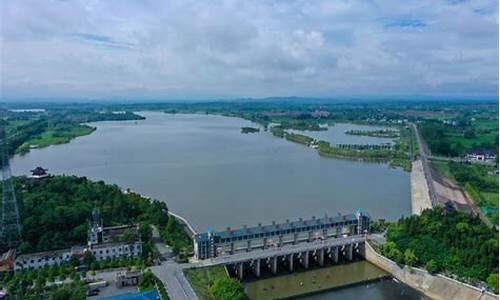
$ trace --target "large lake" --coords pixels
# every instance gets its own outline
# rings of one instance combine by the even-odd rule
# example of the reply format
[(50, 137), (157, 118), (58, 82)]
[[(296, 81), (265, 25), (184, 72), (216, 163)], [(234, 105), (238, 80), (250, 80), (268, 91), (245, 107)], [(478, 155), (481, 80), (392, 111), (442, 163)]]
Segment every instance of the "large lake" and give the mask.
[[(320, 157), (314, 149), (277, 138), (266, 132), (251, 134), (240, 134), (240, 126), (257, 126), (245, 120), (220, 116), (196, 114), (166, 114), (158, 112), (145, 112), (146, 120), (134, 121), (99, 122), (92, 124), (98, 128), (93, 134), (75, 139), (68, 144), (33, 150), (24, 156), (15, 156), (11, 162), (14, 175), (28, 174), (29, 170), (39, 165), (49, 169), (52, 174), (73, 174), (106, 181), (167, 202), (171, 210), (187, 218), (200, 232), (211, 228), (222, 229), (228, 226), (236, 227), (246, 224), (267, 223), (302, 217), (321, 216), (326, 214), (349, 213), (361, 208), (376, 218), (385, 218), (393, 220), (410, 213), (410, 189), (409, 174), (399, 169), (394, 169), (385, 164), (368, 163)], [(358, 129), (354, 124), (349, 129)]]

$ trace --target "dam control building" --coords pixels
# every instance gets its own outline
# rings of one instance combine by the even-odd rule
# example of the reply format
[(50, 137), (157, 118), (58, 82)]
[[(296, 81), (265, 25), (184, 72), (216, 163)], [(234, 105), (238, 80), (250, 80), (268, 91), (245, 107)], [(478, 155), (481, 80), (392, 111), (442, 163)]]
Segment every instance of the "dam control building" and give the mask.
[(370, 217), (365, 213), (359, 211), (354, 214), (340, 215), (333, 217), (325, 216), (321, 218), (313, 217), (310, 219), (305, 220), (301, 218), (292, 222), (288, 220), (284, 223), (278, 223), (274, 222), (269, 225), (265, 225), (259, 224), (253, 227), (244, 226), (243, 228), (235, 229), (227, 228), (226, 230), (218, 232), (211, 230), (205, 233), (196, 234), (193, 239), (195, 258), (200, 259), (204, 259), (252, 251), (258, 249), (264, 249), (292, 244), (296, 244), (349, 236), (352, 235), (361, 235), (369, 232), (370, 222)]

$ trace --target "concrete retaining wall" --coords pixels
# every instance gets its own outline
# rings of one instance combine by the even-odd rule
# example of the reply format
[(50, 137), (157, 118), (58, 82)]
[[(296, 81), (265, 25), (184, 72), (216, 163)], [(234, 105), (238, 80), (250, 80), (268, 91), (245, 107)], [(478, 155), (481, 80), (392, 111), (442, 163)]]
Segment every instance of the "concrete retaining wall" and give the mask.
[(366, 241), (365, 246), (365, 256), (368, 261), (372, 263), (391, 274), (395, 278), (409, 286), (417, 290), (428, 297), (435, 300), (493, 300), (498, 299), (498, 296), (487, 292), (482, 293), (480, 289), (441, 275), (430, 275), (427, 271), (417, 268), (410, 268), (406, 266), (402, 268), (394, 262), (379, 254)]

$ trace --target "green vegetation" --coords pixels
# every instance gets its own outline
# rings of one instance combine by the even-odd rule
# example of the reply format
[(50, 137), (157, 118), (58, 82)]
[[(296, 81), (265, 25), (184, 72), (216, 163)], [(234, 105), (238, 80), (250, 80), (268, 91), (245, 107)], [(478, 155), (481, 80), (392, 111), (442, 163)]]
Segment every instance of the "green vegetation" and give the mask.
[(85, 125), (68, 125), (62, 127), (60, 123), (57, 128), (52, 128), (48, 129), (41, 134), (34, 137), (24, 142), (19, 148), (19, 152), (27, 152), (31, 148), (35, 147), (40, 148), (52, 145), (67, 143), (72, 139), (81, 136), (87, 135), (93, 132), (96, 128)]
[(286, 133), (284, 129), (280, 126), (272, 126), (271, 129), (271, 133), (275, 136), (281, 138), (283, 138), (284, 137)]
[(389, 227), (391, 223), (388, 222), (383, 219), (380, 219), (376, 220), (372, 220), (370, 224), (370, 231), (373, 233), (380, 233), (386, 231), (388, 227)]
[[(493, 281), (498, 274), (498, 233), (487, 227), (476, 217), (457, 211), (446, 213), (439, 207), (432, 210), (425, 210), (420, 217), (415, 215), (402, 219), (389, 227), (387, 235), (387, 242), (380, 247), (381, 253), (386, 256), (401, 264), (418, 265), (424, 266), (429, 272), (434, 273), (440, 271), (450, 272), (461, 279), (472, 283)], [(492, 289), (498, 288), (490, 285)]]
[(297, 143), (303, 144), (308, 146), (315, 141), (314, 140), (314, 139), (308, 136), (303, 135), (299, 134), (289, 133), (287, 133), (284, 135), (287, 140)]
[[(58, 300), (82, 300), (86, 298), (86, 286), (80, 279), (80, 275), (75, 272), (75, 268), (70, 263), (62, 266), (55, 266), (43, 268), (39, 270), (31, 270), (24, 272), (19, 272), (14, 274), (5, 272), (0, 274), (0, 286), (5, 285), (10, 294), (8, 299), (19, 300), (37, 300), (41, 299)], [(56, 284), (57, 280), (61, 283)]]
[[(411, 171), (411, 162), (414, 158), (413, 149), (413, 136), (410, 130), (403, 127), (398, 130), (402, 132), (400, 138), (396, 140), (394, 146), (384, 145), (344, 145), (342, 144), (333, 146), (328, 142), (320, 140), (317, 144), (317, 150), (320, 155), (329, 157), (333, 157), (343, 159), (353, 159), (379, 161), (389, 161), (392, 167), (401, 167), (407, 171)], [(286, 139), (293, 142), (303, 144), (308, 146), (316, 143), (314, 139), (305, 135), (286, 132), (282, 125), (271, 126), (271, 133), (275, 136)], [(392, 129), (391, 132), (397, 132)]]
[(385, 147), (377, 145), (345, 145), (331, 146), (329, 142), (323, 141), (319, 141), (318, 146), (318, 151), (320, 155), (327, 156), (342, 158), (366, 159), (373, 160), (389, 160), (392, 155), (392, 151), (389, 147)]
[(174, 255), (179, 255), (180, 261), (187, 261), (187, 256), (193, 252), (193, 245), (192, 240), (187, 234), (183, 224), (182, 224), (177, 220), (173, 217), (169, 217), (166, 226), (160, 228), (160, 235), (163, 241), (167, 244), (171, 246), (173, 251)]
[(162, 300), (167, 300), (171, 299), (168, 296), (167, 292), (160, 279), (157, 278), (150, 270), (146, 270), (146, 271), (142, 273), (140, 278), (139, 279), (138, 287), (140, 291), (143, 291), (156, 290), (157, 287), (161, 296)]
[(74, 138), (92, 133), (96, 129), (83, 123), (108, 120), (137, 120), (145, 118), (131, 112), (115, 113), (105, 110), (100, 110), (96, 108), (82, 108), (66, 107), (62, 108), (55, 105), (45, 111), (37, 112), (14, 112), (8, 111), (3, 114), (5, 117), (2, 125), (6, 126), (7, 135), (9, 138), (9, 146), (8, 150), (9, 154), (14, 154), (15, 152), (24, 153), (28, 152), (32, 147), (45, 147), (51, 145), (66, 143)]
[(85, 265), (87, 266), (89, 270), (95, 271), (108, 269), (115, 268), (131, 268), (142, 269), (146, 267), (146, 261), (142, 257), (132, 258), (126, 257), (116, 258), (105, 260), (99, 261), (95, 261), (93, 257), (87, 260), (84, 260)]
[(350, 135), (370, 136), (370, 137), (391, 138), (395, 138), (399, 137), (399, 132), (391, 129), (382, 129), (380, 130), (350, 130), (345, 132), (345, 134)]
[(209, 292), (213, 295), (215, 300), (243, 300), (248, 299), (244, 292), (244, 288), (238, 280), (231, 278), (226, 277), (224, 278), (220, 278), (216, 279), (214, 283), (209, 287)]
[(209, 288), (217, 279), (228, 278), (224, 267), (222, 266), (213, 266), (215, 267), (200, 268), (186, 269), (185, 272), (186, 277), (192, 286), (198, 296), (202, 300), (212, 300), (217, 299), (209, 292)]
[(249, 127), (241, 127), (241, 133), (246, 133), (244, 134), (251, 133), (256, 133), (260, 131), (260, 129), (259, 128)]
[(106, 226), (113, 225), (148, 222), (162, 226), (166, 226), (168, 220), (166, 203), (148, 199), (134, 193), (123, 193), (117, 185), (106, 185), (103, 181), (93, 182), (84, 177), (66, 176), (52, 176), (40, 180), (33, 181), (25, 177), (16, 177), (14, 181), (23, 225), (23, 234), (24, 240), (19, 248), (23, 252), (32, 252), (52, 250), (70, 247), (76, 244), (85, 244), (87, 239), (88, 220), (94, 207), (99, 207)]
[(457, 157), (462, 157), (468, 151), (480, 148), (493, 151), (498, 154), (498, 118), (486, 118), (482, 119), (468, 118), (462, 118), (448, 122), (433, 120), (429, 120), (419, 126), (420, 131), (430, 150), (433, 154), (437, 155)]
[(498, 175), (494, 174), (496, 167), (474, 164), (463, 164), (455, 162), (440, 162), (434, 161), (431, 165), (443, 175), (449, 178), (465, 189), (477, 204), (483, 211), (490, 221), (494, 224), (498, 224), (498, 210), (499, 206), (498, 197)]
[(317, 118), (315, 118), (307, 114), (300, 114), (293, 119), (288, 118), (290, 117), (282, 118), (277, 118), (272, 121), (278, 121), (280, 125), (283, 129), (289, 129), (305, 131), (318, 131), (327, 130), (327, 127), (322, 127)]

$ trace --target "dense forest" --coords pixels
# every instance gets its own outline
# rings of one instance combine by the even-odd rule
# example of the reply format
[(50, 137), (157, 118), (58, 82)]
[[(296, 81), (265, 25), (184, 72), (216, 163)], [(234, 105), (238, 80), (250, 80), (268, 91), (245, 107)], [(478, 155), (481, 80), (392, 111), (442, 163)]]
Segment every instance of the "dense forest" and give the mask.
[(457, 211), (446, 213), (441, 207), (430, 210), (425, 210), (420, 217), (415, 215), (401, 219), (396, 223), (389, 226), (386, 243), (381, 248), (382, 253), (399, 263), (406, 263), (410, 265), (423, 265), (431, 272), (445, 271), (454, 274), (463, 279), (473, 282), (486, 281), (492, 289), (498, 290), (498, 233), (488, 228), (476, 217)]
[(88, 220), (94, 207), (98, 207), (101, 211), (105, 225), (111, 225), (137, 223), (143, 223), (155, 224), (165, 229), (168, 222), (167, 207), (165, 203), (154, 200), (150, 200), (134, 193), (123, 193), (117, 185), (108, 185), (101, 181), (93, 182), (84, 177), (66, 176), (51, 176), (40, 180), (33, 180), (26, 177), (15, 177), (14, 181), (23, 227), (23, 242), (19, 248), (23, 252), (43, 251), (68, 247), (77, 244), (85, 244), (87, 239)]

